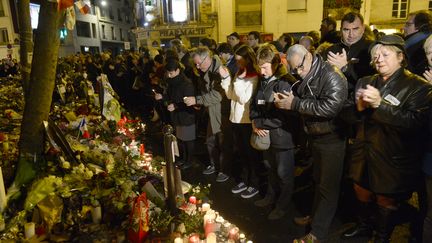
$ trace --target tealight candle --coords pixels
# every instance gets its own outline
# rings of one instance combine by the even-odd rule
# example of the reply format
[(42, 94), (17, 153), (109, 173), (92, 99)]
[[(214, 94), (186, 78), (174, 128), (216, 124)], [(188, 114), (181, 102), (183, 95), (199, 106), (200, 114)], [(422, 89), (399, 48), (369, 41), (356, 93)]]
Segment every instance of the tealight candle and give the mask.
[(25, 238), (28, 239), (34, 236), (35, 234), (35, 223), (31, 222), (24, 224), (25, 236)]
[(215, 243), (217, 242), (217, 238), (215, 233), (211, 232), (212, 233), (208, 233), (206, 239), (206, 243)]
[(183, 239), (178, 237), (174, 239), (174, 243), (183, 243)]
[(99, 206), (95, 207), (93, 207), (91, 211), (91, 214), (93, 223), (98, 224), (101, 222), (102, 216), (101, 207)]
[(202, 211), (205, 212), (209, 211), (210, 209), (210, 204), (208, 203), (203, 203), (202, 206)]

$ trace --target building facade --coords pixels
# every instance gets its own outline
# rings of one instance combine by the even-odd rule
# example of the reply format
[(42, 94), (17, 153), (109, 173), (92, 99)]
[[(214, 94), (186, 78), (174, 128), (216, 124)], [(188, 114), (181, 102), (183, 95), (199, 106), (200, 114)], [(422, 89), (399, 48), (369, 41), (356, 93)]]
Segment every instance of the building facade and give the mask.
[(0, 0), (0, 60), (9, 56), (13, 58), (19, 59), (19, 42), (18, 27), (13, 20), (16, 16), (14, 13), (15, 9), (13, 5), (14, 1), (6, 0)]
[(61, 45), (59, 55), (64, 56), (79, 52), (83, 52), (98, 53), (107, 50), (111, 50), (114, 55), (116, 55), (123, 51), (135, 48), (135, 41), (131, 31), (135, 25), (134, 18), (134, 1), (128, 0), (92, 1), (92, 5), (89, 0), (84, 1), (90, 8), (90, 12), (86, 14), (81, 13), (77, 7), (75, 7), (76, 13), (76, 21), (75, 28), (71, 31), (67, 31), (68, 35), (63, 38)]
[(408, 14), (420, 10), (432, 10), (432, 0), (367, 0), (371, 2), (369, 23), (375, 28), (379, 30), (387, 33), (402, 32), (403, 27), (406, 21)]

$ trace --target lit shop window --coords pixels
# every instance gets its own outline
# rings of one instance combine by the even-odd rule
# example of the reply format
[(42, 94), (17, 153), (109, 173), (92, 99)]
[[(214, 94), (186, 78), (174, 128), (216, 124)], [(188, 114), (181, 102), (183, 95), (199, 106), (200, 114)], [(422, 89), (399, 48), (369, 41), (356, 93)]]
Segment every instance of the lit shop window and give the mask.
[(187, 9), (187, 4), (186, 0), (172, 0), (172, 10), (173, 8), (172, 17), (174, 22), (183, 22), (187, 20), (187, 14), (188, 16)]

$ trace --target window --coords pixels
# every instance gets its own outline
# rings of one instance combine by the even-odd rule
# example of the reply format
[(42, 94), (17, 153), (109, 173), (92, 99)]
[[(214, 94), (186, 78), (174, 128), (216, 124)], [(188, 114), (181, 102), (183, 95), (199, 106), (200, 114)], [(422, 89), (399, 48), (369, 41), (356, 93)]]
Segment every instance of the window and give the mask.
[(110, 5), (109, 10), (109, 17), (110, 19), (114, 19), (114, 15), (112, 7)]
[(122, 17), (121, 10), (120, 8), (117, 9), (118, 19), (120, 21), (122, 21)]
[(101, 25), (102, 31), (102, 38), (105, 39), (106, 39), (105, 25)]
[(91, 35), (90, 24), (89, 22), (80, 21), (76, 21), (76, 24), (77, 36), (84, 37), (89, 37), (90, 39)]
[[(167, 0), (162, 2), (162, 8), (163, 22), (166, 23), (182, 22), (189, 21), (198, 21), (198, 16), (199, 8), (197, 2), (200, 2), (200, 6), (204, 9), (211, 9), (211, 1), (209, 0), (193, 1), (195, 0)], [(155, 17), (155, 9), (158, 9), (158, 5), (155, 1), (147, 0), (144, 6), (144, 22), (151, 22)]]
[(409, 2), (409, 0), (393, 0), (392, 13), (392, 17), (395, 18), (405, 18), (407, 17), (407, 13)]
[(120, 36), (120, 40), (123, 41), (124, 41), (123, 32), (121, 28), (119, 30)]
[(306, 11), (307, 9), (307, 0), (299, 0), (295, 1), (287, 0), (287, 5), (288, 11)]
[(0, 31), (0, 43), (4, 44), (9, 43), (8, 32), (6, 28), (1, 28)]
[(102, 18), (106, 17), (107, 13), (106, 8), (102, 7), (98, 8), (100, 9), (100, 13), (101, 17), (104, 17)]
[(116, 40), (115, 31), (114, 27), (112, 25), (111, 28), (111, 38), (112, 40)]
[(432, 11), (432, 0), (429, 0), (429, 3), (428, 10)]
[(258, 25), (262, 25), (262, 0), (236, 0), (235, 3), (235, 9), (236, 13), (235, 18), (236, 26), (245, 26)]
[(90, 24), (92, 25), (92, 34), (93, 36), (91, 37), (96, 38), (97, 38), (96, 25), (95, 23)]
[(3, 1), (0, 1), (0, 17), (4, 17), (5, 15), (5, 11), (3, 5)]

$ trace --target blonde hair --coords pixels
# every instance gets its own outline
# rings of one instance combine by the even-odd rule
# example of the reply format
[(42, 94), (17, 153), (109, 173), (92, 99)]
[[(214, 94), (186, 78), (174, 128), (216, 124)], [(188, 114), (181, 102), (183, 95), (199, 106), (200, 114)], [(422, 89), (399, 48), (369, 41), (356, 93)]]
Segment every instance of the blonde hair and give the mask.
[(406, 67), (407, 65), (406, 57), (404, 51), (402, 50), (398, 47), (394, 45), (386, 45), (380, 44), (378, 43), (372, 47), (370, 52), (371, 54), (371, 63), (369, 64), (373, 65), (375, 61), (375, 59), (374, 57), (377, 50), (381, 47), (385, 47), (389, 50), (394, 52), (397, 54), (401, 54), (403, 58), (402, 59), (401, 63), (401, 67)]

